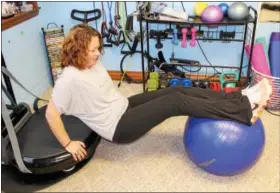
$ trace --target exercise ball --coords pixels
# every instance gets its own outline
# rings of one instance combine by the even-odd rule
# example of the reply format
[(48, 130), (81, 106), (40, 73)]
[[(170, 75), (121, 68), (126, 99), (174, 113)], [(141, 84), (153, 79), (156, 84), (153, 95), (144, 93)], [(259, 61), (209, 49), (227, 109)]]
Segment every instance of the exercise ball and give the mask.
[(199, 2), (195, 3), (194, 7), (194, 11), (193, 9), (195, 15), (199, 17), (200, 17), (202, 13), (208, 5), (208, 3), (204, 2)]
[(249, 10), (247, 5), (245, 3), (241, 2), (235, 2), (233, 3), (229, 6), (227, 14), (229, 19), (239, 21), (239, 20), (243, 20), (247, 18), (249, 14)]
[(224, 17), (223, 18), (223, 13), (222, 9), (218, 6), (214, 5), (211, 5), (207, 7), (203, 12), (201, 18), (202, 21), (205, 22), (211, 23), (214, 22), (218, 22), (222, 21)]
[(224, 3), (220, 3), (218, 6), (222, 9), (224, 16), (224, 17), (227, 16), (228, 8), (229, 8), (228, 4)]
[(187, 122), (184, 134), (184, 143), (187, 153), (192, 161), (200, 168), (209, 173), (220, 176), (231, 176), (242, 173), (251, 168), (257, 161), (263, 150), (265, 142), (265, 135), (263, 125), (260, 118), (254, 125), (250, 126), (237, 122), (204, 118), (190, 117)]

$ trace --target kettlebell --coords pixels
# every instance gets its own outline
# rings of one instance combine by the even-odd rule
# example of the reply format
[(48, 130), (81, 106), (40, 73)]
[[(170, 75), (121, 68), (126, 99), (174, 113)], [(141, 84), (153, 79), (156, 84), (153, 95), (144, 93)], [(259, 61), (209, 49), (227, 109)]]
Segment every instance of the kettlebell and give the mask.
[(224, 86), (227, 87), (235, 88), (236, 87), (236, 83), (233, 82), (225, 84), (224, 83), (230, 80), (225, 80), (225, 76), (229, 75), (233, 75), (234, 77), (233, 81), (234, 79), (236, 82), (239, 78), (239, 74), (236, 70), (236, 72), (232, 71), (227, 71), (229, 72), (225, 72), (221, 73), (220, 77), (220, 81), (222, 88), (220, 89), (224, 90)]

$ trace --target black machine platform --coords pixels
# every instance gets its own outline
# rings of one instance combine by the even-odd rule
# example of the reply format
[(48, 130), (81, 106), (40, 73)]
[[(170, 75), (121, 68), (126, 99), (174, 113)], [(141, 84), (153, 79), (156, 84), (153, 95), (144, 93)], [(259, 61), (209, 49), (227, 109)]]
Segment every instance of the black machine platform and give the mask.
[[(72, 155), (63, 148), (55, 137), (50, 129), (45, 116), (46, 106), (40, 108), (38, 112), (33, 113), (29, 121), (22, 128), (17, 135), (19, 143), (20, 149), (24, 163), (29, 170), (34, 174), (45, 174), (57, 172), (65, 170), (74, 167), (77, 163), (72, 157)], [(86, 159), (90, 159), (94, 154), (97, 147), (100, 141), (101, 137), (93, 131), (80, 120), (78, 118), (71, 116), (62, 115), (62, 120), (65, 126), (67, 132), (72, 140), (78, 140), (84, 142), (86, 146), (86, 150), (88, 155)], [(9, 145), (7, 150), (9, 159), (12, 160), (10, 165), (16, 165), (13, 152), (11, 145)]]

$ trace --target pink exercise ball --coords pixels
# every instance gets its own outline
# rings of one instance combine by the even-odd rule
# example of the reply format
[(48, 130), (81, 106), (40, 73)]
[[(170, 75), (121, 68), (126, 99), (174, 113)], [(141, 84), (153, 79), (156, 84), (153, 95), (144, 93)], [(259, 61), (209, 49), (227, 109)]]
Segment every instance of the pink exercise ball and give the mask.
[(223, 10), (218, 6), (214, 5), (211, 5), (209, 6), (204, 10), (202, 14), (201, 19), (204, 22), (213, 23), (222, 21), (224, 18)]

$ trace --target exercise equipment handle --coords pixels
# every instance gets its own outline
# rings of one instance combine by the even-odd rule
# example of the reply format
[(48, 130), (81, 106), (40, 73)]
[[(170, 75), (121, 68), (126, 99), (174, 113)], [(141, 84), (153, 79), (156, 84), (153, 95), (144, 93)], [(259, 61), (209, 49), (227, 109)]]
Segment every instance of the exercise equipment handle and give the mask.
[[(83, 23), (87, 23), (98, 19), (101, 17), (101, 11), (100, 9), (96, 9), (88, 11), (84, 11), (73, 9), (71, 13), (71, 18), (75, 20), (82, 21)], [(84, 18), (80, 18), (74, 15), (77, 13), (84, 14)], [(89, 18), (88, 17), (89, 14), (96, 14), (96, 16)]]

